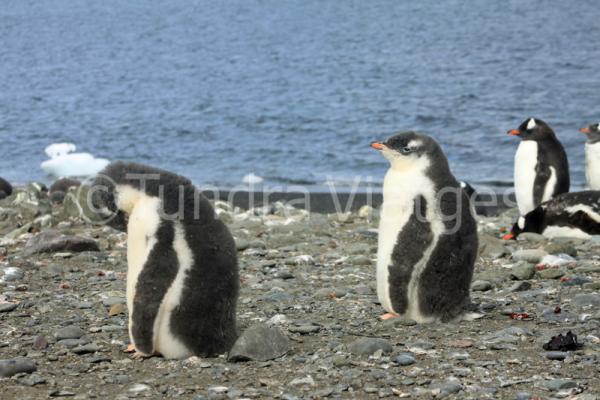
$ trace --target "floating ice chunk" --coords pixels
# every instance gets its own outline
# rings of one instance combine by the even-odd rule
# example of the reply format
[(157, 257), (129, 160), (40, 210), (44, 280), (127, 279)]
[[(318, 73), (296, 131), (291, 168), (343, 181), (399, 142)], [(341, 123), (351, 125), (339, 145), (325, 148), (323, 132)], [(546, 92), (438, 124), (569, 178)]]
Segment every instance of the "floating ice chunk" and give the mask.
[(92, 155), (88, 153), (74, 153), (76, 146), (71, 143), (58, 143), (47, 146), (45, 150), (50, 159), (41, 163), (41, 168), (47, 173), (56, 177), (71, 177), (76, 176), (83, 177), (95, 175), (101, 170), (109, 164), (109, 160), (100, 158), (96, 158)]
[(244, 184), (252, 185), (253, 184), (259, 184), (263, 182), (264, 180), (263, 178), (259, 176), (254, 174), (255, 173), (251, 173), (244, 176), (243, 181)]

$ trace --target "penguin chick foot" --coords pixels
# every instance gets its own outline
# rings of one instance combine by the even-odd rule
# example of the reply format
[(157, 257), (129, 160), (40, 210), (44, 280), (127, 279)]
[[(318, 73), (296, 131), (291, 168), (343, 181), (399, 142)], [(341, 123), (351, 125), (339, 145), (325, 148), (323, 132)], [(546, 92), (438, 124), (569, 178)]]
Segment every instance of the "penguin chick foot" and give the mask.
[(400, 316), (394, 313), (387, 313), (379, 317), (383, 321), (398, 317)]
[(122, 352), (132, 354), (132, 358), (137, 360), (141, 359), (150, 358), (157, 355), (157, 353), (152, 354), (148, 355), (138, 352), (133, 344), (129, 344), (125, 350)]

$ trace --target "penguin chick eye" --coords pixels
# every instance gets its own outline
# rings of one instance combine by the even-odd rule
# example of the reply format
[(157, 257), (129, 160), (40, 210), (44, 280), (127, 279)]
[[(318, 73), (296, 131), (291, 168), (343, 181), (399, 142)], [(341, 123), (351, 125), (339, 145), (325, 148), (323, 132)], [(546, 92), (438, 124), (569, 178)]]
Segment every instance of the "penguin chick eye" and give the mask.
[(414, 152), (416, 149), (413, 147), (404, 147), (401, 149), (401, 153), (406, 154), (408, 154)]

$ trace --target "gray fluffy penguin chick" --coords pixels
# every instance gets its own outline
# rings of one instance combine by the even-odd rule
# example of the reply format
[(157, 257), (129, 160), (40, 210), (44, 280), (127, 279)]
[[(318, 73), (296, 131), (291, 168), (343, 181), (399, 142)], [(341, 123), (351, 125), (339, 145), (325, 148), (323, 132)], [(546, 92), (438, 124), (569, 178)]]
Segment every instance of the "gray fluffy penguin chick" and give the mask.
[(477, 227), (468, 196), (451, 173), (447, 160), (440, 146), (429, 136), (413, 132), (399, 133), (382, 143), (371, 144), (390, 162), (390, 167), (385, 177), (383, 189), (383, 201), (379, 229), (377, 264), (377, 291), (380, 302), (388, 313), (382, 317), (405, 316), (421, 323), (456, 320), (464, 316), (465, 308), (470, 305), (470, 288), (478, 245)]
[(214, 356), (228, 352), (237, 338), (236, 311), (239, 288), (239, 277), (236, 248), (233, 238), (225, 224), (218, 219), (211, 204), (188, 179), (166, 171), (135, 163), (113, 162), (99, 173), (89, 192), (93, 206), (97, 212), (107, 217), (110, 225), (127, 231), (127, 258), (128, 264), (126, 296), (129, 313), (129, 333), (131, 342), (136, 351), (142, 355), (162, 354), (165, 358), (179, 359), (191, 356)]

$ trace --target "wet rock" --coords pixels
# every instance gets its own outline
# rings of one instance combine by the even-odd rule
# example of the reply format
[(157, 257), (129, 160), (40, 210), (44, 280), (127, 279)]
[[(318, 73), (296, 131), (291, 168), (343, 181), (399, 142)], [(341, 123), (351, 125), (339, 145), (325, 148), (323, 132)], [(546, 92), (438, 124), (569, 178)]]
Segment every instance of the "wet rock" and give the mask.
[(290, 349), (290, 344), (288, 339), (279, 328), (262, 325), (254, 325), (243, 332), (234, 345), (230, 352), (228, 357), (229, 361), (266, 361), (278, 358), (286, 354)]
[(95, 240), (87, 238), (75, 236), (70, 236), (64, 235), (57, 231), (49, 230), (39, 234), (28, 241), (23, 251), (24, 256), (42, 253), (66, 252), (100, 251), (98, 244)]
[(348, 349), (350, 353), (358, 355), (370, 355), (374, 353), (378, 350), (380, 350), (384, 353), (389, 353), (393, 351), (393, 347), (389, 341), (385, 339), (377, 338), (361, 338), (352, 342), (348, 345)]
[(37, 350), (43, 350), (47, 348), (48, 346), (48, 341), (45, 336), (41, 335), (37, 335), (34, 339), (32, 347)]
[(546, 251), (537, 249), (525, 249), (523, 250), (518, 250), (513, 253), (512, 256), (515, 261), (524, 261), (535, 264), (539, 263), (543, 257), (549, 254)]
[(518, 262), (511, 270), (511, 279), (520, 280), (528, 280), (532, 278), (535, 274), (535, 267), (533, 264), (526, 262)]
[(37, 367), (34, 361), (28, 358), (14, 358), (16, 359), (0, 360), (0, 377), (10, 377), (16, 374), (21, 373), (31, 373), (36, 371)]
[(293, 333), (298, 333), (304, 335), (319, 332), (321, 328), (320, 326), (309, 324), (304, 324), (306, 325), (294, 326), (289, 328), (289, 331)]
[(60, 329), (56, 331), (54, 335), (57, 340), (74, 339), (78, 339), (85, 335), (85, 331), (80, 328), (76, 326), (71, 325)]
[(443, 398), (459, 392), (463, 389), (461, 383), (456, 380), (449, 380), (444, 382), (438, 383), (433, 383), (428, 387), (435, 393), (439, 393), (435, 398)]

